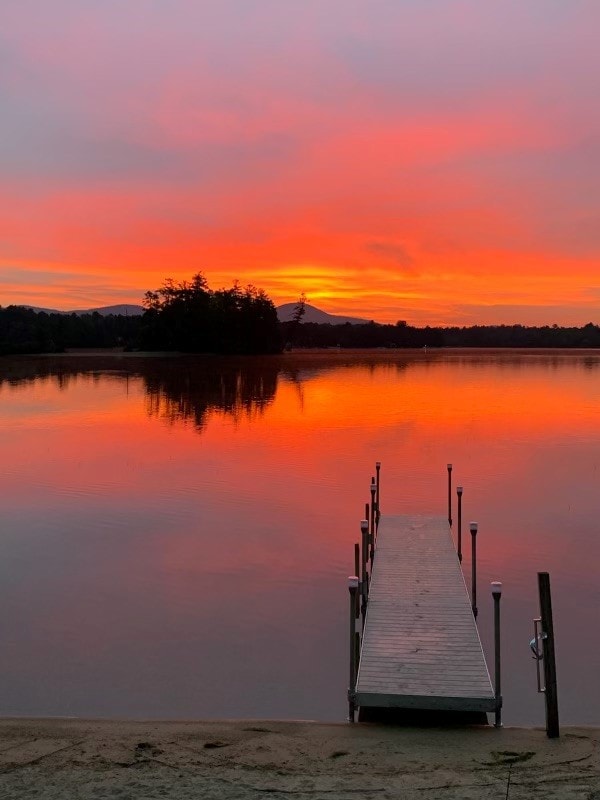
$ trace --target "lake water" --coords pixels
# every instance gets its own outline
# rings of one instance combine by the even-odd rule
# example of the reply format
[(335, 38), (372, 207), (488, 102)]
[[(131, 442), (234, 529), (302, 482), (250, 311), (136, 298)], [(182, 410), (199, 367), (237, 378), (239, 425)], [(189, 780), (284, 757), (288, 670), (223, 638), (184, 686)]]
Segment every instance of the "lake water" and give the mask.
[(479, 627), (489, 662), (493, 664), (491, 580), (502, 579), (504, 723), (544, 724), (543, 696), (536, 694), (535, 667), (529, 651), (533, 616), (538, 616), (537, 571), (551, 573), (557, 646), (561, 723), (600, 724), (600, 467), (600, 352), (396, 352), (369, 354), (333, 352), (252, 359), (93, 357), (3, 358), (0, 362), (0, 678), (0, 714), (204, 718), (298, 718), (342, 721), (347, 714), (347, 576), (353, 572), (353, 553), (376, 459), (382, 461), (381, 498), (383, 513), (446, 513), (446, 462), (454, 463), (454, 481), (464, 486), (463, 520), (478, 520)]

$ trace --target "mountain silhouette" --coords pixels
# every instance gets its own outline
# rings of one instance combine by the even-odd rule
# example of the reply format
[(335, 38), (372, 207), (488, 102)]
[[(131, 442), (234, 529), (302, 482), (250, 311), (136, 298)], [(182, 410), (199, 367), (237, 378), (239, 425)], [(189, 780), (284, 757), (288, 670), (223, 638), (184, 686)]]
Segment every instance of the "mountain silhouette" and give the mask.
[[(367, 324), (369, 320), (362, 318), (330, 314), (321, 310), (307, 303), (305, 305), (305, 314), (302, 319), (303, 322), (338, 325), (349, 323), (352, 324)], [(281, 322), (291, 321), (297, 303), (286, 303), (277, 307), (278, 317)]]
[(117, 315), (137, 316), (144, 313), (144, 309), (141, 305), (129, 304), (118, 304), (113, 305), (87, 309), (80, 309), (68, 311), (38, 307), (27, 305), (21, 305), (20, 307), (28, 309), (37, 313), (60, 314), (74, 314), (81, 315), (98, 313), (102, 316)]
[[(117, 315), (137, 316), (144, 313), (144, 309), (141, 305), (129, 304), (118, 304), (100, 307), (67, 311), (25, 305), (21, 306), (37, 313), (72, 314), (82, 315), (98, 313), (102, 316)], [(302, 321), (312, 323), (339, 325), (348, 323), (353, 324), (366, 324), (371, 320), (348, 316), (330, 314), (308, 303), (305, 306), (305, 314)], [(277, 307), (278, 318), (282, 322), (291, 321), (297, 303), (286, 303)]]

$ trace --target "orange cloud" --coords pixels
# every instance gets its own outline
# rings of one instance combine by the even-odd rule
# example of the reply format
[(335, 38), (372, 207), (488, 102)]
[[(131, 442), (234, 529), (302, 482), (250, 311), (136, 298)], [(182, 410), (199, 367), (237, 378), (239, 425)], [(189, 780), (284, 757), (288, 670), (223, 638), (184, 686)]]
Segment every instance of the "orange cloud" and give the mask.
[(135, 2), (123, 15), (135, 17), (138, 35), (133, 43), (108, 8), (71, 10), (69, 26), (56, 25), (57, 16), (44, 12), (38, 28), (31, 30), (25, 4), (5, 12), (6, 66), (0, 79), (5, 121), (0, 166), (4, 179), (0, 192), (0, 303), (19, 302), (71, 308), (125, 301), (137, 302), (166, 276), (182, 278), (202, 269), (213, 286), (248, 280), (266, 289), (276, 302), (289, 301), (302, 291), (325, 310), (388, 321), (436, 324), (499, 321), (585, 323), (595, 311), (600, 238), (596, 194), (600, 128), (593, 77), (600, 67), (596, 45), (586, 33), (599, 23), (596, 6), (584, 3), (568, 9), (528, 8), (511, 1), (501, 12), (467, 3), (468, 15), (443, 1), (435, 11), (403, 6), (365, 16), (358, 6), (331, 2), (327, 15), (311, 1), (292, 14), (246, 15), (226, 2), (211, 14), (180, 0), (167, 13), (157, 7), (138, 20)]

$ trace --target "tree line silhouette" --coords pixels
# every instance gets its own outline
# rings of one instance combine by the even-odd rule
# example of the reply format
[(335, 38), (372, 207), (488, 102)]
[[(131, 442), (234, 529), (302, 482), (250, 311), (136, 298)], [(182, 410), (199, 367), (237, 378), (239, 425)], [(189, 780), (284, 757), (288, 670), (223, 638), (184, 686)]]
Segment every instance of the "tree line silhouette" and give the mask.
[(578, 327), (504, 325), (457, 327), (414, 327), (400, 321), (394, 325), (373, 323), (333, 325), (329, 324), (288, 322), (282, 324), (284, 341), (288, 341), (292, 336), (294, 348), (419, 348), (428, 347), (511, 348), (591, 348), (600, 347), (600, 327), (591, 323)]
[(78, 348), (122, 348), (128, 350), (170, 351), (240, 355), (280, 353), (285, 348), (421, 348), (425, 347), (516, 348), (600, 348), (600, 327), (591, 322), (581, 327), (502, 325), (459, 327), (414, 327), (401, 320), (394, 325), (377, 323), (336, 325), (303, 322), (305, 295), (300, 296), (295, 314), (289, 322), (280, 323), (273, 303), (263, 290), (250, 286), (242, 287), (237, 282), (229, 289), (211, 290), (203, 274), (197, 273), (191, 280), (178, 283), (168, 279), (158, 290), (147, 292), (144, 298), (144, 313), (140, 316), (85, 314), (81, 315), (40, 312), (17, 306), (0, 307), (0, 354), (52, 353)]
[(117, 315), (103, 316), (96, 312), (82, 315), (38, 312), (19, 306), (0, 307), (0, 354), (17, 354), (62, 352), (71, 348), (104, 348), (125, 347), (134, 343), (139, 335), (140, 318)]

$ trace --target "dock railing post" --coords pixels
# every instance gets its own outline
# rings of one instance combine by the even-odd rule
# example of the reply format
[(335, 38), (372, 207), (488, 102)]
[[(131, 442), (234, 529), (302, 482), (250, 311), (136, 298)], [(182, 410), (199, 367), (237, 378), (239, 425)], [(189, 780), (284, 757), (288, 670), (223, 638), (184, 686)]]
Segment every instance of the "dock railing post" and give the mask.
[(381, 462), (377, 461), (376, 464), (376, 506), (377, 510), (376, 514), (377, 516), (376, 521), (376, 525), (378, 525), (380, 516), (380, 476)]
[(375, 546), (375, 529), (376, 507), (376, 485), (375, 478), (373, 477), (370, 484), (371, 502), (370, 527), (370, 542), (371, 546), (370, 551), (370, 556), (371, 568), (373, 563)]
[(463, 487), (458, 485), (457, 490), (457, 516), (458, 522), (457, 545), (458, 559), (462, 564), (462, 501)]
[(494, 669), (496, 709), (495, 710), (495, 727), (502, 727), (502, 718), (501, 671), (501, 649), (500, 626), (500, 603), (502, 591), (502, 583), (498, 581), (491, 582), (491, 588), (494, 604), (494, 643), (495, 665)]
[(545, 572), (539, 572), (538, 579), (541, 625), (543, 636), (542, 640), (545, 687), (546, 724), (547, 737), (556, 738), (560, 736), (559, 723), (557, 689), (557, 680), (555, 655), (553, 621), (549, 573)]
[(356, 663), (356, 618), (355, 614), (357, 593), (358, 593), (359, 580), (357, 576), (348, 576), (348, 584), (350, 599), (350, 644), (349, 653), (350, 657), (349, 666), (349, 684), (348, 693), (349, 715), (349, 721), (353, 724), (355, 713), (355, 695), (357, 664)]
[(365, 518), (368, 524), (367, 538), (366, 542), (365, 559), (368, 564), (371, 557), (371, 536), (370, 531), (371, 509), (371, 505), (367, 502), (365, 505)]
[(477, 584), (476, 561), (476, 540), (478, 529), (478, 522), (470, 522), (470, 529), (472, 540), (471, 568), (472, 576), (472, 588), (471, 595), (473, 616), (477, 619), (478, 610), (477, 607)]
[(367, 558), (369, 545), (369, 535), (368, 528), (369, 524), (367, 519), (361, 521), (362, 546), (361, 585), (361, 605), (362, 623), (364, 628), (366, 613), (368, 590)]
[(452, 514), (451, 510), (452, 498), (452, 464), (448, 462), (447, 466), (448, 474), (448, 522), (451, 527), (452, 524)]
[[(360, 543), (355, 543), (354, 548), (354, 564), (355, 568), (354, 575), (359, 576), (360, 574)], [(356, 594), (356, 598), (355, 615), (357, 619), (360, 615), (360, 594), (358, 591)]]

